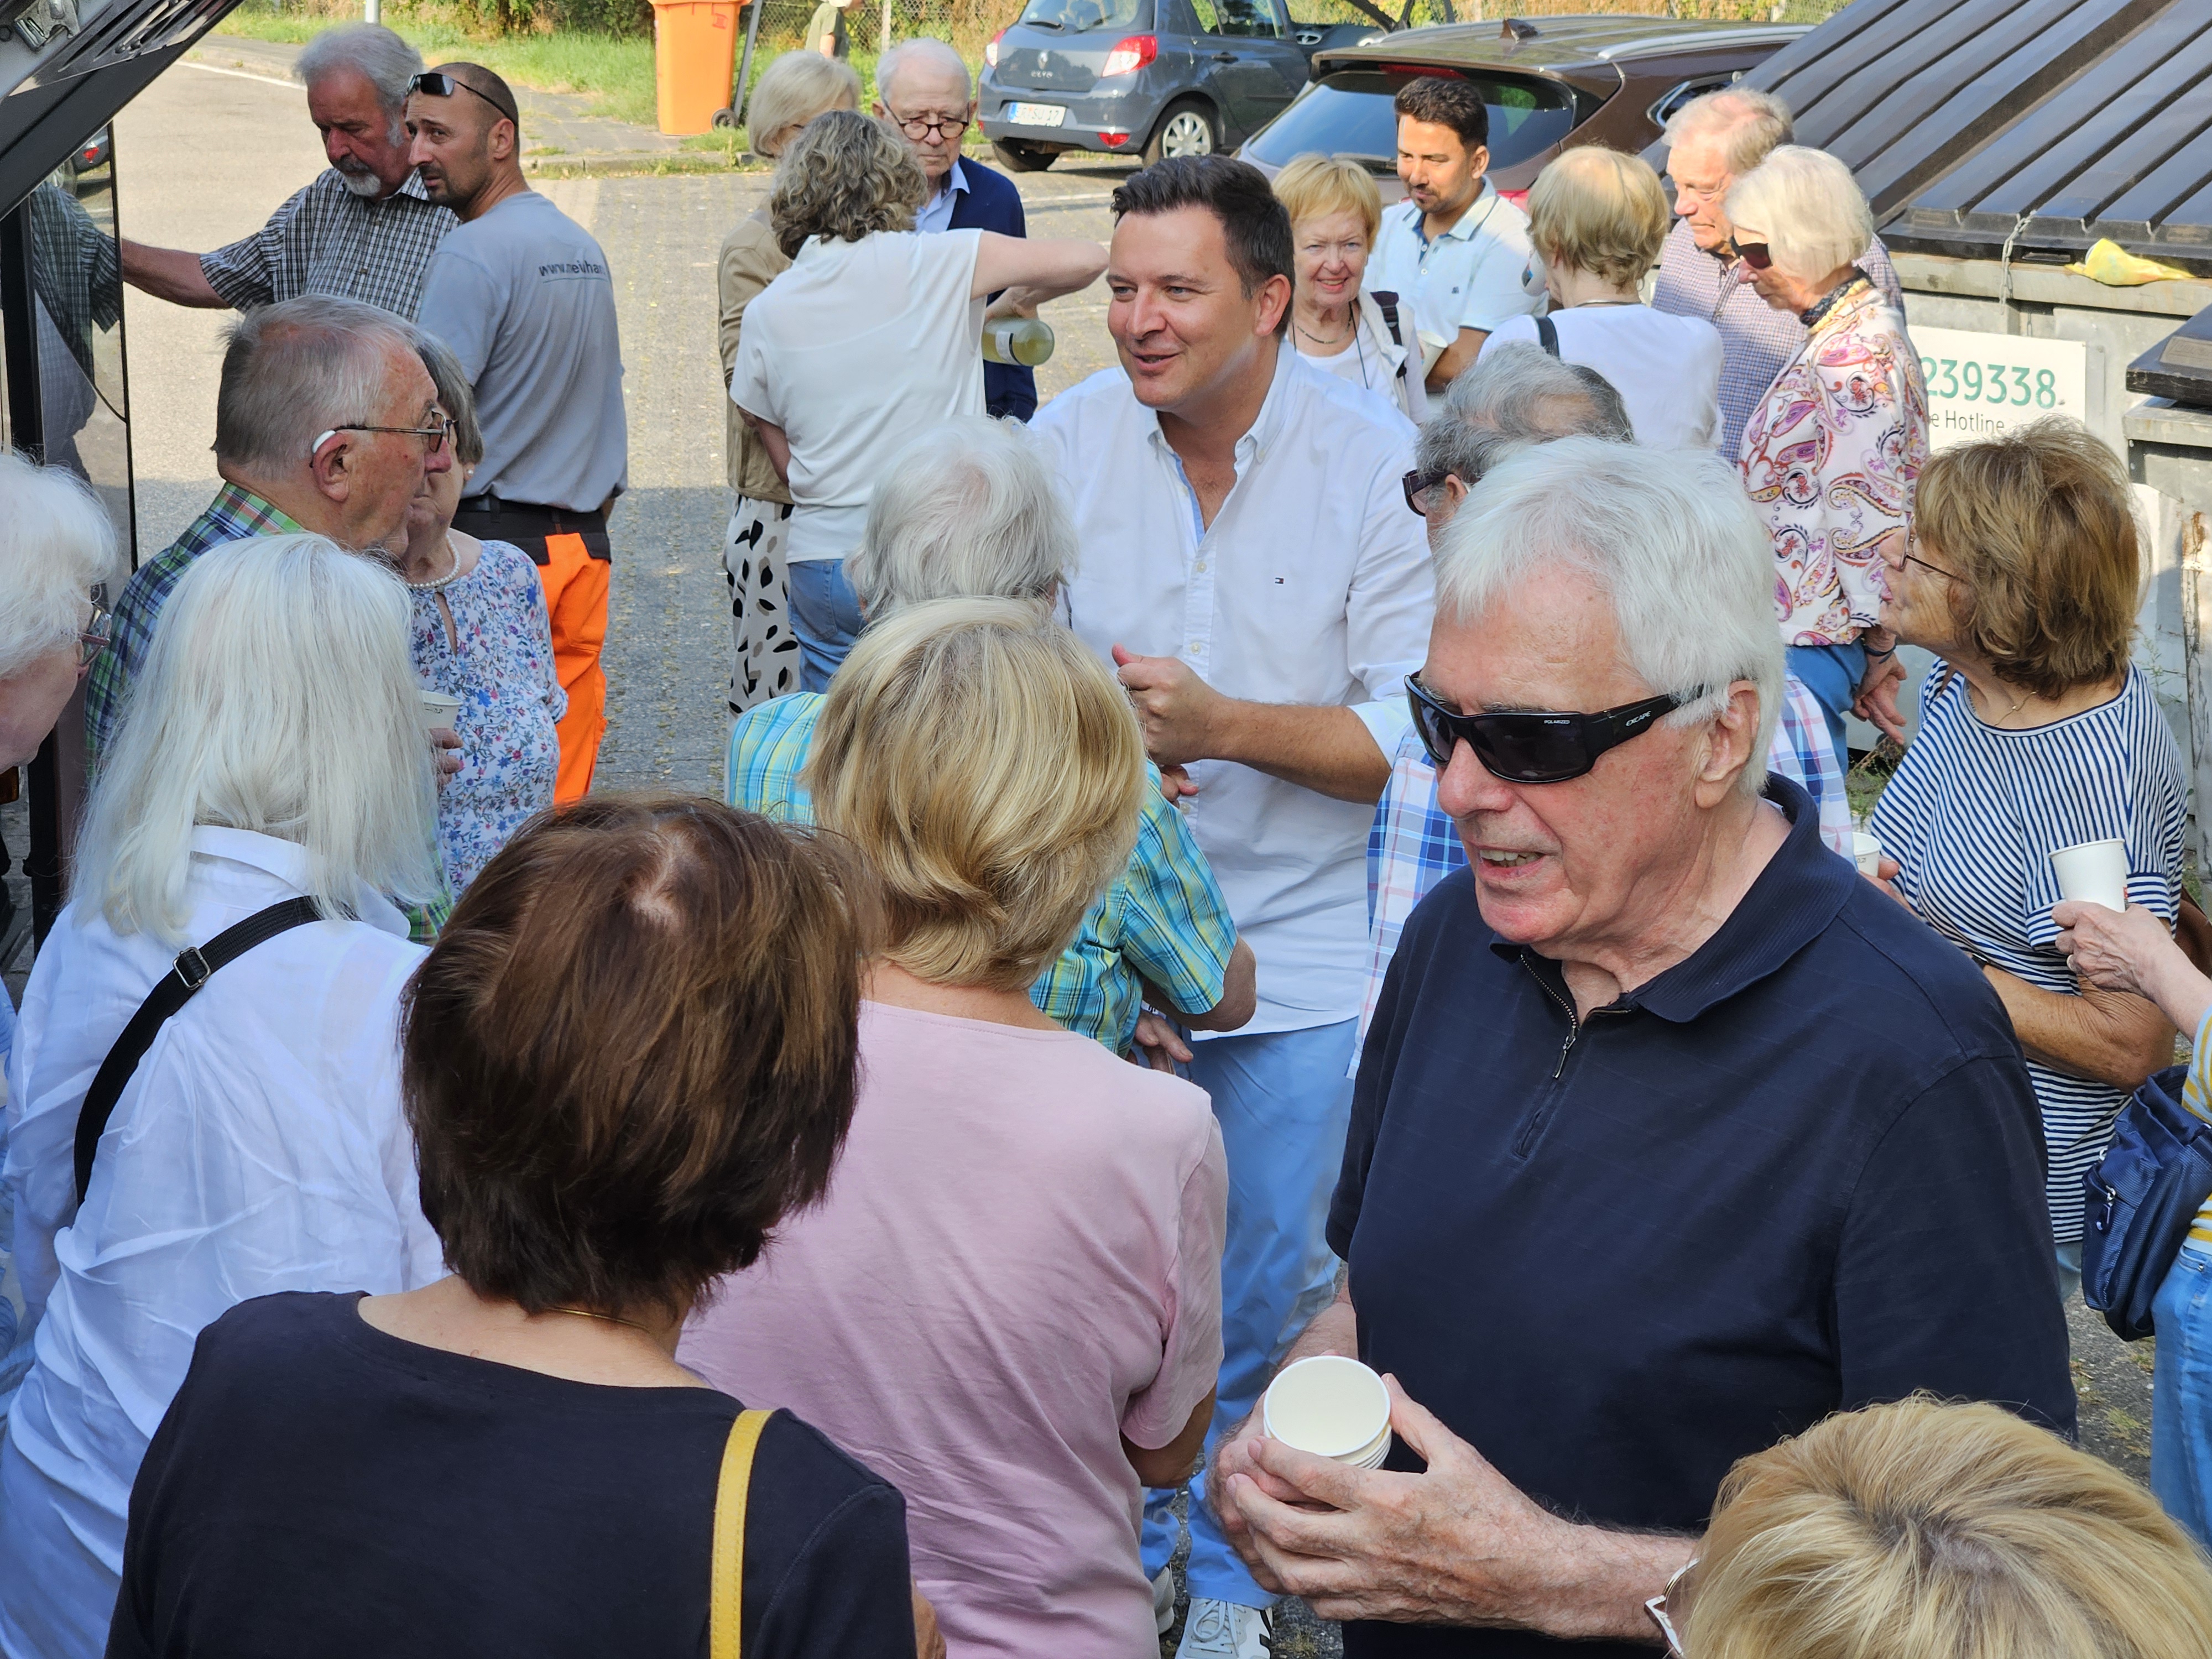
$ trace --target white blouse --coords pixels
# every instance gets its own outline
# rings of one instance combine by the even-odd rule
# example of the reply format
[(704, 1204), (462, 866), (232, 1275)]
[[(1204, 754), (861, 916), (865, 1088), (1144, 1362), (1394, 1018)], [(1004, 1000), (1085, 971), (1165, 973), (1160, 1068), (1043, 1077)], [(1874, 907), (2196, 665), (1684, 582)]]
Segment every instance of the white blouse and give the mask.
[[(98, 909), (72, 903), (37, 957), (9, 1063), (6, 1157), (0, 1180), (14, 1211), (14, 1243), (33, 1360), (9, 1408), (0, 1478), (0, 1651), (65, 1658), (100, 1654), (118, 1583), (128, 1498), (139, 1461), (187, 1369), (199, 1331), (238, 1302), (281, 1291), (404, 1291), (442, 1277), (442, 1249), (420, 1212), (413, 1146), (399, 1108), (395, 1018), (402, 985), (424, 955), (388, 902), (364, 896), (356, 921), (309, 923), (266, 941), (222, 969), (161, 1030), (124, 1090), (101, 1139), (85, 1206), (76, 1204), (72, 1147), (79, 1108), (107, 1050), (179, 948), (142, 933), (118, 936)], [(250, 832), (202, 826), (193, 832), (185, 936), (195, 944), (306, 887), (307, 854), (297, 844)]]

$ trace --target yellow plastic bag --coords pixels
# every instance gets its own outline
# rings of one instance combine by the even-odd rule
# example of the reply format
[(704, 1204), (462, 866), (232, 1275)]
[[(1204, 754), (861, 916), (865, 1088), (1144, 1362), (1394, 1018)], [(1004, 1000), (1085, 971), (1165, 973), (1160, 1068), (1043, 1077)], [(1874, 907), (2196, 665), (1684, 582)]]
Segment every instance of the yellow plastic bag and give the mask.
[(2095, 242), (2081, 261), (2068, 264), (2064, 269), (2109, 286), (2137, 286), (2160, 280), (2191, 278), (2193, 274), (2160, 262), (2128, 253), (2108, 238)]

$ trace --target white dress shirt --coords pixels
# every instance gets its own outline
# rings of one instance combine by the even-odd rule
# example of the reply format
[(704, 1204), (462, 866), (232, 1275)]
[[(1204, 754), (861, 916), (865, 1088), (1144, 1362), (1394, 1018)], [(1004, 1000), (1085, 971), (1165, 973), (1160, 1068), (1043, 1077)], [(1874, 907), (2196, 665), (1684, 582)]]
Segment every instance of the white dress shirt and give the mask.
[[(1267, 703), (1351, 707), (1389, 757), (1409, 723), (1402, 682), (1424, 659), (1434, 603), (1423, 522), (1404, 505), (1400, 478), (1411, 465), (1415, 428), (1380, 398), (1331, 376), (1279, 346), (1274, 380), (1255, 423), (1235, 447), (1237, 481), (1209, 527), (1201, 528), (1196, 498), (1153, 413), (1138, 402), (1121, 368), (1104, 370), (1042, 407), (1031, 424), (1073, 506), (1081, 556), (1066, 596), (1071, 626), (1103, 658), (1118, 643), (1141, 655), (1178, 658), (1226, 696)], [(1239, 763), (1202, 760), (1188, 769), (1200, 792), (1183, 807), (1258, 963), (1259, 1007), (1245, 1034), (1307, 1029), (1355, 1018), (1359, 1007), (1366, 924), (1364, 852), (1373, 806), (1334, 799)]]
[(1368, 289), (1396, 292), (1417, 307), (1422, 338), (1436, 351), (1450, 347), (1462, 328), (1492, 331), (1510, 317), (1536, 313), (1546, 301), (1540, 262), (1534, 252), (1526, 214), (1500, 196), (1486, 178), (1474, 203), (1455, 225), (1431, 240), (1424, 235), (1424, 215), (1409, 198), (1385, 209), (1365, 279)]
[[(1712, 450), (1719, 428), (1718, 395), (1723, 361), (1722, 338), (1712, 325), (1702, 319), (1661, 312), (1643, 305), (1596, 304), (1556, 310), (1550, 313), (1561, 360), (1592, 368), (1604, 376), (1620, 394), (1639, 444), (1650, 448)], [(1540, 345), (1540, 335), (1534, 316), (1509, 319), (1492, 331), (1488, 344), (1516, 341)]]
[[(69, 906), (37, 956), (10, 1063), (4, 1183), (14, 1202), (16, 1255), (36, 1358), (9, 1409), (0, 1475), (0, 1653), (91, 1659), (102, 1652), (118, 1583), (129, 1492), (145, 1448), (184, 1377), (199, 1331), (238, 1302), (281, 1291), (404, 1291), (442, 1277), (442, 1249), (421, 1213), (412, 1144), (399, 1107), (395, 1019), (402, 986), (423, 955), (388, 902), (363, 895), (357, 921), (308, 923), (263, 943), (223, 968), (161, 1028), (116, 1103), (82, 1209), (75, 1201), (73, 1141), (80, 1106), (108, 1048), (180, 948), (143, 933), (118, 936), (96, 908)], [(307, 854), (297, 844), (250, 832), (204, 826), (193, 831), (185, 938), (198, 944), (272, 903), (305, 891)]]

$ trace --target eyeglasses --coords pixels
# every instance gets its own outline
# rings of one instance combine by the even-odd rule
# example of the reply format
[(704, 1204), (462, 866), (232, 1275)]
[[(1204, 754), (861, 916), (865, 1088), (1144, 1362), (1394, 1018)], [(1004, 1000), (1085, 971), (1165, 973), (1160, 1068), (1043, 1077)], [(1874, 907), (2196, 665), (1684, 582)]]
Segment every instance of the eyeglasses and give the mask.
[(1763, 242), (1739, 242), (1732, 238), (1729, 245), (1733, 252), (1753, 270), (1765, 270), (1771, 268), (1772, 262), (1769, 244)]
[(1404, 473), (1401, 478), (1401, 488), (1407, 507), (1415, 514), (1425, 518), (1429, 515), (1431, 504), (1425, 499), (1455, 475), (1449, 471), (1427, 471), (1416, 469)]
[(451, 416), (441, 416), (433, 424), (415, 428), (351, 422), (326, 429), (315, 439), (310, 452), (311, 459), (319, 454), (324, 445), (341, 432), (352, 431), (413, 435), (425, 438), (425, 454), (443, 453), (451, 443), (455, 424)]
[(1662, 715), (1705, 694), (1703, 687), (1688, 693), (1663, 695), (1595, 713), (1504, 711), (1468, 715), (1446, 708), (1410, 676), (1406, 684), (1413, 723), (1429, 757), (1440, 770), (1449, 765), (1459, 742), (1467, 741), (1485, 769), (1500, 780), (1525, 785), (1564, 782), (1588, 775), (1603, 753), (1642, 734)]
[(519, 128), (519, 112), (492, 95), (483, 92), (465, 82), (442, 71), (428, 71), (415, 75), (409, 82), (408, 90), (410, 94), (418, 91), (439, 97), (451, 97), (458, 90), (466, 90), (491, 106), (495, 111)]
[(80, 668), (90, 666), (111, 642), (112, 621), (112, 614), (102, 602), (95, 599), (86, 626), (76, 636), (79, 647), (79, 665)]
[(1901, 562), (1914, 564), (1934, 574), (1953, 581), (1964, 581), (1966, 578), (1923, 559), (1908, 550), (1898, 555)]
[(1644, 1608), (1660, 1632), (1670, 1659), (1686, 1659), (1686, 1650), (1670, 1613), (1670, 1599), (1678, 1597), (1686, 1578), (1698, 1565), (1698, 1559), (1693, 1558), (1671, 1574), (1660, 1595), (1645, 1601)]
[(967, 117), (921, 117), (910, 119), (894, 117), (897, 125), (908, 138), (919, 141), (928, 136), (944, 138), (957, 138), (970, 124)]

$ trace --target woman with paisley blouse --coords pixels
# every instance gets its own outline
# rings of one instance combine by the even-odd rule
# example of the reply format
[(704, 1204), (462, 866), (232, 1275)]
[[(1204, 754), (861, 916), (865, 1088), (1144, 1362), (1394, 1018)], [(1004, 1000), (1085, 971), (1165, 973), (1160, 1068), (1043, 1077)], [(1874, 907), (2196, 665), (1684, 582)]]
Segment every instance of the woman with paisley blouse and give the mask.
[(1778, 376), (1744, 429), (1739, 459), (1747, 492), (1771, 529), (1777, 559), (1776, 605), (1790, 670), (1821, 702), (1840, 764), (1847, 767), (1843, 714), (1854, 707), (1894, 738), (1903, 738), (1895, 702), (1894, 638), (1880, 624), (1884, 545), (1908, 536), (1915, 483), (1928, 452), (1927, 402), (1920, 365), (1900, 316), (1857, 266), (1873, 237), (1866, 199), (1845, 165), (1820, 150), (1783, 145), (1729, 188), (1725, 204), (1735, 246), (1759, 295), (1772, 308), (1797, 315), (1809, 331), (1805, 345)]

